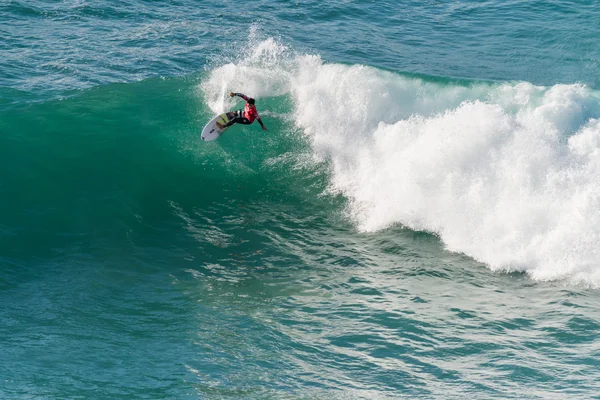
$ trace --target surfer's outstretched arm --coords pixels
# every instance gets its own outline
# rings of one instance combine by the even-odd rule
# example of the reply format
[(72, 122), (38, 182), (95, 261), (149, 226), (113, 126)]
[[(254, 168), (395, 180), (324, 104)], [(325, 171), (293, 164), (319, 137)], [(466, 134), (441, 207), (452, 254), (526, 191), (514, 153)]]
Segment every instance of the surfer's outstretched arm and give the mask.
[(248, 99), (250, 98), (245, 95), (241, 93), (230, 92), (230, 97), (238, 96), (242, 98), (247, 101), (250, 100)]

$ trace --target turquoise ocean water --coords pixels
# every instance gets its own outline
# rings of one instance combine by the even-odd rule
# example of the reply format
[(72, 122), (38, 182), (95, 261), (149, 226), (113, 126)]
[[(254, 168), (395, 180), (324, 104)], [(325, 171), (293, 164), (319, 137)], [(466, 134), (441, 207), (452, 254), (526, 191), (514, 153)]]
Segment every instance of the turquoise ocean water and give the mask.
[[(0, 1), (0, 399), (600, 399), (600, 3), (596, 1), (260, 1), (250, 2), (170, 1)], [(233, 127), (215, 143), (199, 141), (200, 128), (215, 114), (243, 105), (225, 95), (231, 90), (254, 96), (268, 132), (255, 125)]]

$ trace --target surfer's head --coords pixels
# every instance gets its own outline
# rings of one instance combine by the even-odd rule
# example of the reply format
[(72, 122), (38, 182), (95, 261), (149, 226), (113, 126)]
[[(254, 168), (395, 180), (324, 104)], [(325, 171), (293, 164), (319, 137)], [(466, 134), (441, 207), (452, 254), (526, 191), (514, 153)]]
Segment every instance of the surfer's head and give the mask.
[(254, 105), (255, 103), (255, 99), (253, 98), (249, 98), (248, 101), (249, 104)]

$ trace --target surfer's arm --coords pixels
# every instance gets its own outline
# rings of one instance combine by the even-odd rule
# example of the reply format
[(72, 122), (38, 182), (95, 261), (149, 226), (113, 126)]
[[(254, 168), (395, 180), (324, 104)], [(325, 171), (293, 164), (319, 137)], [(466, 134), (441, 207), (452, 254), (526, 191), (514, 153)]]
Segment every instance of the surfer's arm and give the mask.
[(257, 121), (258, 121), (262, 128), (262, 129), (266, 131), (267, 130), (266, 126), (265, 126), (260, 118), (261, 117), (257, 117)]
[(230, 92), (230, 97), (238, 96), (242, 98), (247, 101), (248, 101), (249, 97), (248, 97), (245, 95), (241, 93)]

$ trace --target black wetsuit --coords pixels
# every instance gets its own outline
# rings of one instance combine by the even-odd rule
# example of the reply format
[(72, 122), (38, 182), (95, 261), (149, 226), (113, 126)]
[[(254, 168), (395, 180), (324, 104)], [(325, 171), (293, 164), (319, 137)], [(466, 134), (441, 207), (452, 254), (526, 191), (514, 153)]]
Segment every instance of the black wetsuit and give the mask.
[(251, 124), (253, 123), (243, 116), (243, 110), (240, 110), (236, 111), (227, 113), (228, 117), (231, 120), (223, 127), (228, 127), (236, 123), (247, 125)]

